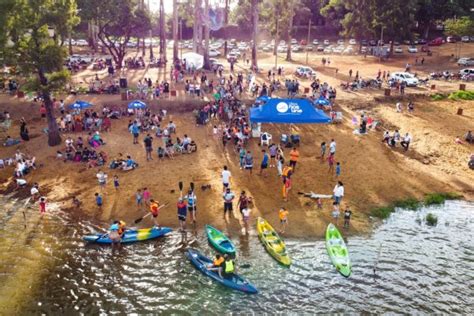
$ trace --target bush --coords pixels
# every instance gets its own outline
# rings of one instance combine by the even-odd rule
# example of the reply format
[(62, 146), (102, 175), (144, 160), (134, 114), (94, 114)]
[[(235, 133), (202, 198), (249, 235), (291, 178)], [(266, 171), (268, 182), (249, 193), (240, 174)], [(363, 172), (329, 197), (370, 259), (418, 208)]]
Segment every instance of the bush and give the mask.
[(417, 210), (421, 205), (420, 201), (414, 198), (407, 198), (409, 199), (401, 200), (394, 202), (394, 206), (396, 207), (413, 210)]
[(427, 224), (427, 225), (432, 226), (436, 226), (438, 221), (438, 220), (437, 216), (431, 213), (428, 213), (425, 219)]
[(437, 93), (438, 94), (435, 94), (431, 95), (431, 99), (434, 101), (440, 101), (446, 99), (447, 97), (446, 95)]
[(373, 216), (381, 219), (385, 219), (389, 217), (391, 213), (395, 211), (395, 208), (392, 206), (385, 206), (387, 207), (383, 207), (373, 208), (370, 213), (372, 217)]
[(462, 196), (456, 193), (451, 193), (447, 192), (449, 193), (435, 193), (427, 194), (425, 197), (424, 201), (424, 205), (437, 205), (442, 204), (447, 200), (459, 199)]
[(474, 91), (458, 91), (450, 94), (448, 97), (451, 100), (456, 100), (454, 101), (461, 100), (474, 100)]

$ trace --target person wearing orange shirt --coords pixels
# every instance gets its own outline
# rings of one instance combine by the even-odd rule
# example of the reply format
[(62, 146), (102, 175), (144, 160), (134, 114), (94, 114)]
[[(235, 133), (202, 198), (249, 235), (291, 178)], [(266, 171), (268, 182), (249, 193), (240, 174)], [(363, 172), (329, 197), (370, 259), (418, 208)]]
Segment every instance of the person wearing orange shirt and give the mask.
[(153, 219), (154, 222), (156, 227), (159, 228), (158, 220), (157, 219), (159, 212), (160, 207), (158, 202), (152, 199), (150, 201), (150, 211), (152, 215)]
[(283, 207), (281, 207), (279, 211), (279, 216), (281, 227), (280, 233), (285, 233), (285, 230), (288, 224), (288, 216), (289, 212)]
[(293, 170), (293, 172), (295, 171), (297, 162), (299, 159), (299, 153), (295, 146), (290, 152), (290, 161), (289, 163)]

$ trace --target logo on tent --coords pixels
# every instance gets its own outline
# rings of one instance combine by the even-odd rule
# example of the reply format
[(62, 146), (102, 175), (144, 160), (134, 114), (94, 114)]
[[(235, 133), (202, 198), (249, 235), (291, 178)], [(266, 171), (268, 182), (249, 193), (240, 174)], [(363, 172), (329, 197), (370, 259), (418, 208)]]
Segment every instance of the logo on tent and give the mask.
[(276, 105), (276, 107), (277, 111), (281, 113), (285, 113), (287, 112), (289, 108), (288, 104), (284, 102), (281, 102)]

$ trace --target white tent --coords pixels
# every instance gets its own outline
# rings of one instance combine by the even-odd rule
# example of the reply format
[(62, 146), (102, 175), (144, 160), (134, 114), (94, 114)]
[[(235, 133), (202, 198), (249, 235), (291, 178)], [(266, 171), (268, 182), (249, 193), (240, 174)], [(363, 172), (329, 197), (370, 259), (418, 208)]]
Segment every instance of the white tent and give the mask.
[(194, 66), (195, 69), (197, 70), (202, 68), (204, 64), (204, 56), (201, 55), (193, 52), (183, 53), (182, 57), (183, 61), (185, 58), (186, 62), (186, 66), (188, 69)]

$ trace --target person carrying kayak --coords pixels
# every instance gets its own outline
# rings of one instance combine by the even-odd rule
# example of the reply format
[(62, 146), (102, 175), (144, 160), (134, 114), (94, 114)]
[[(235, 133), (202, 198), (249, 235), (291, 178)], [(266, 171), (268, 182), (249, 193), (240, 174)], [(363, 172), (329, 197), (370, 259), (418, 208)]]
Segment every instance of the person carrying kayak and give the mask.
[(190, 213), (192, 222), (193, 222), (194, 227), (196, 224), (196, 214), (197, 208), (196, 204), (197, 198), (192, 189), (189, 189), (188, 194), (184, 197), (187, 201), (188, 212)]
[(177, 211), (180, 228), (181, 233), (182, 232), (185, 232), (186, 221), (187, 211), (187, 205), (186, 201), (182, 198), (180, 197), (178, 200), (177, 207)]
[(126, 229), (126, 222), (122, 220), (121, 220), (119, 221), (118, 222), (119, 228), (118, 230), (118, 234), (121, 236), (119, 237), (123, 237), (124, 234)]
[(220, 277), (222, 278), (222, 266), (225, 260), (220, 254), (216, 254), (214, 261), (213, 259), (213, 264), (208, 267), (207, 269), (211, 271), (217, 271)]
[(156, 228), (159, 228), (158, 220), (157, 219), (160, 207), (159, 208), (159, 203), (153, 199), (151, 199), (150, 202), (150, 207), (149, 209), (152, 215), (154, 223)]
[(225, 254), (224, 257), (225, 260), (223, 264), (222, 274), (223, 278), (228, 279), (232, 279), (233, 276), (235, 272), (235, 265), (234, 261), (230, 258), (228, 254)]

